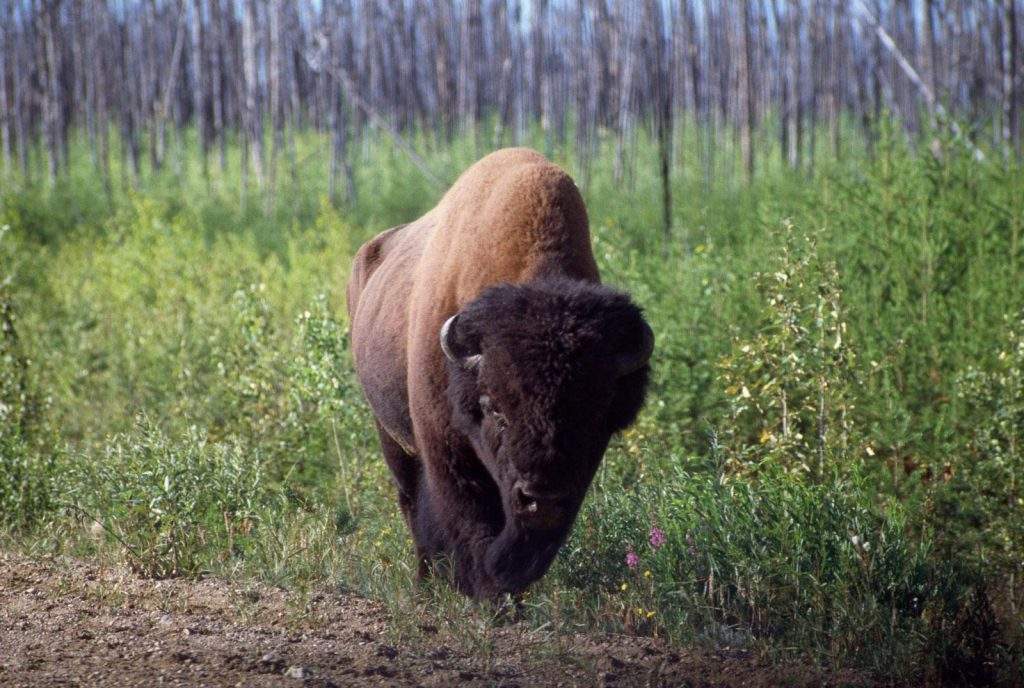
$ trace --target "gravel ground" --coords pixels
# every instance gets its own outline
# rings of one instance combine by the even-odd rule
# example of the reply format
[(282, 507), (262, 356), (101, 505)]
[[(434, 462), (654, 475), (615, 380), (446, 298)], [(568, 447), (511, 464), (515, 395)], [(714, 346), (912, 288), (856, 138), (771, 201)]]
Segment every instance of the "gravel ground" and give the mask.
[(396, 646), (388, 629), (388, 615), (380, 604), (340, 591), (323, 589), (301, 597), (272, 587), (210, 579), (198, 581), (142, 579), (123, 569), (66, 559), (33, 560), (0, 551), (0, 686), (367, 686), (687, 686), (696, 687), (869, 685), (855, 676), (826, 677), (801, 665), (782, 666), (761, 662), (743, 652), (708, 653), (669, 647), (656, 640), (623, 636), (581, 636), (559, 639), (541, 638), (520, 623), (492, 630), (481, 647), (469, 652), (428, 626), (413, 644)]

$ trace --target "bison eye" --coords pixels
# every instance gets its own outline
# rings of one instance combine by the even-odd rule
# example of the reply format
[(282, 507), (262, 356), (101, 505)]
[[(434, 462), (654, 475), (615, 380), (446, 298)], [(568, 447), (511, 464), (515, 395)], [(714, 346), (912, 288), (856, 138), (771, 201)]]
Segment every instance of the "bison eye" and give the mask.
[(481, 409), (486, 415), (490, 417), (498, 432), (504, 431), (507, 425), (507, 420), (505, 416), (497, 410), (488, 395), (482, 395), (479, 400)]

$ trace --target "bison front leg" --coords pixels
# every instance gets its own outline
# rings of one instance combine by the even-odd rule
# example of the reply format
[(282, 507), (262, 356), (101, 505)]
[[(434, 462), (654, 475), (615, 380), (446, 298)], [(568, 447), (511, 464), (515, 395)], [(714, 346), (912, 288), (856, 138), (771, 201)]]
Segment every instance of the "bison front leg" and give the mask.
[(405, 451), (403, 447), (391, 437), (378, 421), (377, 427), (384, 458), (392, 474), (396, 487), (400, 509), (416, 545), (417, 567), (417, 579), (423, 579), (428, 573), (427, 554), (416, 539), (416, 522), (422, 474), (422, 466), (419, 459)]

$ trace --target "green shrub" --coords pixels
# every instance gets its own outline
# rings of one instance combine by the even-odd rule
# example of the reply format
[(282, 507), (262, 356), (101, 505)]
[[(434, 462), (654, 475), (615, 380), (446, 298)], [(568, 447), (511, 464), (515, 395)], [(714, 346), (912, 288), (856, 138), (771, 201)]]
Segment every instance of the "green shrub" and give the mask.
[(174, 441), (145, 418), (140, 418), (131, 432), (114, 437), (105, 446), (99, 460), (83, 456), (69, 462), (66, 479), (69, 486), (63, 496), (67, 508), (99, 539), (122, 547), (125, 558), (137, 571), (150, 576), (195, 575), (215, 562), (240, 555), (248, 539), (254, 538), (262, 526), (261, 511), (281, 497), (267, 482), (262, 457), (242, 451), (236, 444), (207, 442), (195, 431)]
[(779, 252), (770, 261), (770, 269), (753, 275), (764, 304), (757, 331), (749, 338), (736, 338), (731, 353), (720, 360), (720, 379), (730, 407), (725, 436), (730, 470), (749, 471), (773, 462), (791, 473), (822, 480), (827, 472), (856, 465), (851, 453), (859, 441), (853, 415), (859, 383), (856, 356), (848, 334), (838, 272), (833, 262), (820, 258), (814, 235), (799, 235), (789, 221), (775, 235)]
[(26, 530), (36, 525), (52, 508), (51, 477), (57, 461), (57, 452), (47, 424), (47, 400), (38, 393), (30, 368), (32, 364), (19, 338), (18, 305), (12, 292), (12, 285), (18, 254), (12, 249), (7, 225), (0, 225), (0, 265), (4, 266), (0, 276), (0, 528)]
[(974, 424), (964, 436), (963, 458), (955, 463), (949, 462), (936, 478), (939, 485), (935, 518), (959, 534), (953, 543), (959, 556), (967, 556), (978, 562), (1011, 570), (1024, 570), (1024, 418), (1024, 317), (1010, 324), (1002, 340), (996, 364), (987, 370), (971, 366), (958, 379), (958, 395), (971, 410)]

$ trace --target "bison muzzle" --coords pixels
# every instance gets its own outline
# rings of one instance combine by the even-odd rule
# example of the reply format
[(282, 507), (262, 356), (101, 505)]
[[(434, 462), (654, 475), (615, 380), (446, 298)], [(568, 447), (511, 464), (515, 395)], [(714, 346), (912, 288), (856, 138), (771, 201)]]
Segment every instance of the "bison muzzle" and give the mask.
[(632, 424), (643, 402), (655, 338), (640, 311), (625, 294), (601, 285), (591, 249), (586, 211), (577, 188), (568, 175), (533, 150), (507, 149), (489, 155), (468, 169), (434, 209), (412, 223), (386, 231), (362, 246), (356, 256), (347, 295), (355, 367), (377, 422), (384, 457), (395, 478), (401, 509), (415, 541), (421, 574), (440, 561), (450, 562), (453, 581), (461, 591), (481, 599), (520, 591), (543, 575), (567, 536), (612, 435)]

